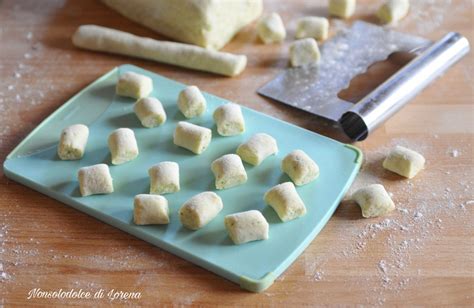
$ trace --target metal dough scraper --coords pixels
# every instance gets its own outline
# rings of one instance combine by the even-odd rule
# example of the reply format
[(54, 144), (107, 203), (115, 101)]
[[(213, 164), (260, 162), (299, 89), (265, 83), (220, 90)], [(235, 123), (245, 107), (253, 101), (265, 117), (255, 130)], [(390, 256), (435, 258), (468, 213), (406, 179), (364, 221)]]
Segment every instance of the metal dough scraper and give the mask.
[[(366, 22), (356, 21), (351, 28), (341, 31), (333, 38), (324, 43), (321, 49), (321, 62), (317, 65), (312, 65), (285, 70), (274, 79), (258, 90), (259, 94), (291, 106), (339, 123), (346, 135), (354, 141), (364, 140), (373, 130), (396, 112), (438, 76), (442, 74), (451, 66), (470, 51), (469, 43), (465, 37), (453, 32), (447, 34), (440, 40), (434, 43), (424, 38), (396, 32)], [(388, 79), (356, 103), (349, 102), (339, 98), (337, 93), (348, 87), (354, 77), (363, 73), (374, 63), (387, 59), (393, 52), (409, 52), (415, 57)]]

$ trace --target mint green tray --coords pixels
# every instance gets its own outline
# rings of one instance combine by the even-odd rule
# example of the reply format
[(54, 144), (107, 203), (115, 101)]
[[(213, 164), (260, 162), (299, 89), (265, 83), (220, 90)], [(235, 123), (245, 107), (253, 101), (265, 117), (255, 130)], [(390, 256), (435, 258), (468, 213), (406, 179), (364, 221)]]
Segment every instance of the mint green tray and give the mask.
[[(331, 217), (342, 197), (356, 176), (362, 160), (362, 154), (357, 148), (341, 143), (244, 107), (243, 112), (246, 122), (246, 132), (240, 136), (222, 137), (217, 134), (212, 118), (212, 112), (219, 105), (228, 101), (205, 93), (209, 108), (204, 115), (190, 121), (213, 129), (213, 138), (209, 148), (199, 156), (173, 145), (172, 135), (177, 122), (184, 119), (177, 108), (176, 101), (179, 92), (184, 85), (131, 65), (124, 65), (110, 71), (77, 94), (46, 119), (21, 142), (8, 156), (4, 164), (5, 175), (10, 178), (144, 240), (239, 284), (242, 288), (255, 292), (263, 291), (300, 255)], [(224, 209), (211, 223), (197, 231), (190, 231), (181, 226), (177, 212), (183, 202), (197, 193), (208, 190), (215, 190), (210, 165), (213, 160), (226, 153), (234, 153), (239, 144), (257, 132), (267, 132), (277, 140), (280, 151), (278, 155), (270, 157), (257, 167), (245, 165), (248, 175), (248, 182), (244, 185), (217, 192), (223, 199)], [(272, 209), (264, 204), (263, 195), (266, 190), (279, 183), (290, 180), (280, 170), (280, 160), (293, 149), (302, 149), (320, 165), (320, 176), (316, 181), (297, 189), (307, 207), (307, 213), (304, 217), (283, 224)], [(165, 159), (179, 162), (181, 173), (181, 192), (166, 195), (170, 205), (171, 220), (169, 225), (157, 226), (135, 226), (132, 221), (133, 198), (136, 194), (147, 193), (149, 188), (148, 167)], [(129, 127), (135, 131), (140, 151), (139, 157), (135, 160), (120, 166), (110, 166), (115, 192), (109, 195), (80, 197), (76, 175), (79, 168), (98, 163), (111, 164), (106, 140), (110, 132), (118, 127)], [(150, 76), (154, 82), (154, 95), (162, 102), (168, 115), (168, 120), (163, 126), (151, 129), (143, 128), (133, 112), (133, 99), (115, 96), (115, 85), (120, 72), (133, 71)], [(236, 246), (228, 238), (223, 221), (226, 214), (254, 209), (261, 210), (270, 224), (270, 239)], [(56, 148), (62, 128), (75, 123), (89, 124), (90, 134), (85, 156), (80, 161), (62, 161), (57, 157)]]

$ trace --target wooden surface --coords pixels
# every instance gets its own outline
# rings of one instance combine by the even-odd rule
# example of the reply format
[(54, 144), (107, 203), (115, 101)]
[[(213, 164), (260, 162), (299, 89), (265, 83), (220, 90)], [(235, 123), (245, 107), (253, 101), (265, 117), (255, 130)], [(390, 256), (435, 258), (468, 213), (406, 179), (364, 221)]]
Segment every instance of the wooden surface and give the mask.
[[(399, 113), (358, 146), (364, 150), (366, 161), (353, 189), (370, 183), (383, 183), (392, 195), (398, 209), (386, 217), (362, 220), (359, 208), (352, 202), (344, 201), (326, 227), (289, 269), (264, 294), (252, 294), (209, 272), (70, 208), (61, 203), (0, 176), (0, 304), (56, 304), (102, 305), (111, 303), (109, 299), (87, 300), (27, 299), (29, 290), (36, 288), (44, 290), (68, 290), (141, 292), (141, 298), (112, 302), (132, 305), (241, 304), (286, 305), (359, 304), (382, 305), (474, 305), (473, 183), (474, 179), (473, 144), (474, 119), (473, 102), (473, 58), (471, 54), (428, 88)], [(159, 39), (155, 33), (123, 18), (96, 1), (28, 1), (0, 0), (0, 156), (2, 160), (34, 127), (75, 93), (113, 67), (125, 63), (132, 63), (181, 82), (198, 85), (201, 89), (320, 133), (345, 141), (332, 125), (301, 112), (259, 97), (254, 91), (287, 65), (287, 48), (293, 37), (296, 17), (307, 15), (326, 15), (324, 1), (266, 1), (266, 11), (280, 12), (290, 32), (284, 45), (265, 46), (257, 41), (253, 25), (245, 28), (225, 50), (248, 55), (249, 65), (242, 75), (232, 79), (124, 57), (94, 53), (73, 48), (70, 38), (77, 26), (89, 23), (107, 26)], [(413, 2), (410, 14), (396, 29), (436, 39), (448, 31), (459, 31), (473, 41), (472, 0), (422, 0)], [(390, 147), (397, 144), (405, 145), (424, 154), (428, 167), (412, 181), (404, 180), (381, 169), (381, 160)], [(365, 78), (359, 78), (344, 97), (356, 97), (396, 67), (394, 63), (385, 63), (372, 68)], [(357, 17), (374, 22), (372, 14), (380, 1), (359, 1)], [(347, 23), (339, 20), (331, 20), (331, 35)]]

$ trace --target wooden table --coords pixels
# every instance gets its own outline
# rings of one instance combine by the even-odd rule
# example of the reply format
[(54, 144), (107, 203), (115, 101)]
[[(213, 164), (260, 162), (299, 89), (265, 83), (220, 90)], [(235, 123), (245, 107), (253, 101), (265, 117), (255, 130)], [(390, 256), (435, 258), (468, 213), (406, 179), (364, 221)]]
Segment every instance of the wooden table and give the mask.
[[(159, 304), (298, 305), (349, 304), (474, 305), (473, 187), (474, 183), (473, 142), (473, 81), (474, 61), (471, 54), (428, 88), (411, 103), (358, 146), (363, 149), (366, 159), (362, 170), (353, 188), (373, 183), (383, 183), (392, 194), (398, 208), (390, 216), (364, 220), (357, 205), (348, 201), (342, 203), (326, 227), (289, 269), (263, 294), (254, 294), (243, 291), (237, 286), (209, 272), (10, 180), (2, 174), (0, 180), (0, 292), (1, 304), (57, 304), (101, 305), (110, 303), (109, 299), (87, 300), (27, 299), (30, 289), (65, 290), (141, 292), (141, 299), (116, 300), (111, 303), (150, 305)], [(317, 1), (266, 1), (266, 11), (279, 11), (290, 30), (285, 45), (264, 46), (256, 39), (254, 25), (244, 29), (224, 50), (248, 55), (249, 65), (241, 77), (227, 78), (129, 58), (96, 53), (75, 49), (69, 38), (80, 24), (97, 24), (120, 29), (140, 35), (158, 38), (155, 33), (123, 18), (97, 1), (25, 1), (3, 0), (0, 5), (0, 154), (2, 159), (40, 122), (70, 97), (111, 68), (124, 63), (132, 63), (181, 82), (198, 85), (201, 89), (320, 133), (345, 141), (333, 126), (302, 112), (259, 97), (254, 91), (287, 65), (287, 48), (293, 37), (296, 17), (307, 15), (326, 15), (324, 4), (318, 7)], [(399, 24), (398, 29), (436, 39), (448, 31), (459, 31), (473, 41), (472, 0), (414, 1), (410, 15)], [(413, 180), (404, 180), (383, 170), (380, 162), (389, 149), (398, 143), (422, 152), (427, 160), (427, 168)], [(355, 98), (382, 79), (397, 66), (393, 62), (373, 66), (365, 77), (358, 78), (346, 95)], [(372, 15), (380, 1), (359, 1), (357, 17), (374, 22)], [(331, 20), (332, 34), (346, 25), (342, 20)]]

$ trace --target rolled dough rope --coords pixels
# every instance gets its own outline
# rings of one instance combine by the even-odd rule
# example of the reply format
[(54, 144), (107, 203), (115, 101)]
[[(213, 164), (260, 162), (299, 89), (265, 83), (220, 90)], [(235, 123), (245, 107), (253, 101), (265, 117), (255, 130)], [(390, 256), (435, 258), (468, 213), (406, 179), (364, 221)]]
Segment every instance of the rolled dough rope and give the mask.
[(286, 183), (279, 184), (273, 187), (265, 193), (264, 198), (265, 202), (273, 208), (279, 217), (283, 222), (289, 221), (305, 215), (306, 213), (306, 208), (302, 200), (297, 192), (295, 187), (292, 182), (284, 182)]
[(424, 168), (425, 162), (425, 158), (420, 154), (414, 151), (401, 146), (397, 146), (393, 148), (383, 162), (383, 167), (388, 170), (410, 179), (416, 176), (418, 172)]
[(251, 137), (248, 141), (239, 145), (236, 152), (241, 158), (244, 161), (255, 166), (260, 164), (264, 160), (268, 157), (277, 153), (278, 149), (276, 140), (271, 136), (267, 134), (263, 133), (257, 133)]
[(108, 194), (113, 192), (114, 190), (111, 176), (109, 171), (109, 167), (105, 164), (98, 164), (94, 165), (81, 168), (78, 172), (78, 176), (80, 191), (82, 196), (87, 196), (97, 194)]
[(241, 73), (245, 69), (247, 61), (246, 56), (210, 50), (201, 47), (180, 43), (164, 41), (159, 41), (148, 38), (141, 37), (128, 33), (109, 28), (92, 25), (83, 25), (77, 29), (72, 38), (73, 44), (78, 47), (86, 49), (126, 55), (155, 61), (198, 70), (210, 72), (227, 76), (235, 76)]
[(150, 178), (150, 194), (162, 194), (178, 192), (180, 190), (179, 173), (179, 165), (175, 162), (166, 161), (155, 165), (151, 167), (148, 171)]
[(361, 207), (362, 212), (362, 216), (366, 218), (382, 216), (394, 210), (395, 206), (393, 202), (383, 186), (379, 184), (373, 184), (366, 187), (362, 188), (358, 190), (352, 195), (352, 199)]
[(163, 107), (161, 102), (157, 99), (152, 97), (145, 97), (147, 98), (142, 98), (137, 101), (134, 106), (134, 111), (143, 126), (149, 128), (155, 127), (161, 125), (165, 122), (167, 118), (166, 113)]
[(89, 130), (88, 127), (82, 124), (75, 124), (67, 127), (62, 131), (58, 147), (57, 153), (61, 160), (77, 160), (83, 157), (89, 134)]
[(183, 204), (179, 211), (179, 215), (181, 223), (186, 227), (192, 230), (196, 230), (201, 228), (207, 224), (216, 217), (218, 213), (222, 210), (223, 206), (222, 200), (217, 194), (213, 192), (207, 191), (208, 192), (203, 192), (196, 195), (191, 198)]
[(246, 243), (252, 241), (260, 240), (264, 240), (268, 239), (268, 235), (269, 225), (265, 218), (260, 211), (254, 210), (253, 210), (227, 215), (224, 220), (226, 228), (228, 232), (230, 237), (235, 244), (241, 244)]
[(108, 144), (111, 155), (111, 162), (115, 165), (119, 165), (125, 163), (134, 159), (138, 156), (139, 152), (138, 147), (133, 130), (126, 128), (119, 128), (114, 131), (109, 135), (108, 140)]
[(169, 213), (168, 202), (166, 198), (159, 195), (140, 194), (135, 196), (134, 201), (134, 223), (138, 225), (161, 224), (169, 224)]

